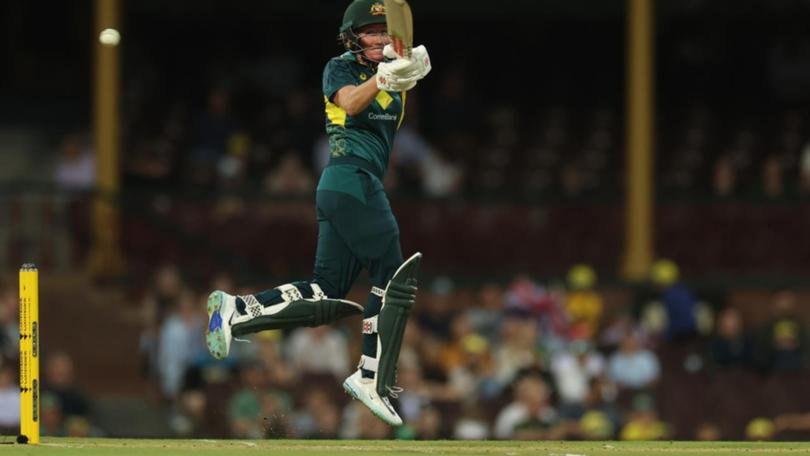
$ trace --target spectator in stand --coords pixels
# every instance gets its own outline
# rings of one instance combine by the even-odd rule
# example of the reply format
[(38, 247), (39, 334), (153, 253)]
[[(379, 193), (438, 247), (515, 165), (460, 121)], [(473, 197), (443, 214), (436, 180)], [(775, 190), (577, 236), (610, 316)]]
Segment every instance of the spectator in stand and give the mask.
[(450, 322), (450, 328), (449, 339), (443, 345), (441, 357), (443, 368), (447, 374), (464, 363), (466, 353), (462, 341), (468, 336), (475, 334), (469, 320), (464, 313), (454, 315)]
[(426, 406), (419, 415), (419, 419), (414, 424), (413, 428), (414, 433), (413, 437), (417, 440), (437, 440), (441, 438), (441, 433), (443, 420), (441, 412), (436, 407), (430, 406)]
[(448, 380), (442, 360), (442, 352), (443, 342), (431, 333), (429, 331), (421, 330), (417, 349), (418, 357), (424, 379), (428, 381), (440, 384), (447, 384)]
[(20, 392), (17, 380), (15, 378), (16, 371), (12, 367), (10, 363), (4, 362), (2, 357), (0, 357), (0, 435), (14, 435), (19, 431), (20, 419)]
[(773, 420), (765, 417), (758, 417), (753, 419), (746, 425), (745, 432), (746, 440), (753, 441), (768, 441), (773, 440), (777, 430)]
[(144, 327), (141, 334), (139, 343), (142, 360), (142, 371), (145, 376), (150, 377), (157, 375), (158, 369), (157, 363), (158, 351), (159, 332), (169, 311), (177, 307), (184, 285), (178, 267), (172, 264), (166, 264), (157, 269), (151, 286), (144, 296), (143, 305)]
[(89, 145), (86, 136), (78, 132), (73, 132), (62, 136), (53, 171), (53, 182), (57, 191), (48, 197), (51, 206), (50, 223), (42, 224), (47, 231), (41, 236), (50, 243), (48, 247), (56, 270), (62, 272), (74, 267), (75, 255), (76, 234), (72, 229), (72, 218), (77, 211), (81, 211), (85, 200), (84, 196), (95, 188), (96, 182), (96, 167), (95, 152)]
[(604, 373), (605, 367), (604, 357), (598, 352), (592, 349), (589, 343), (580, 339), (570, 344), (567, 350), (559, 352), (552, 357), (551, 364), (551, 369), (560, 403), (558, 407), (562, 418), (578, 419), (585, 413), (585, 404), (589, 394), (591, 381)]
[(511, 282), (506, 291), (504, 302), (506, 312), (518, 315), (524, 313), (533, 318), (535, 323), (538, 327), (538, 335), (543, 347), (552, 352), (564, 347), (568, 337), (568, 325), (567, 316), (563, 305), (562, 292), (554, 288), (542, 286), (527, 276), (518, 276)]
[(718, 441), (723, 440), (722, 436), (722, 432), (720, 428), (715, 422), (706, 421), (699, 424), (698, 425), (695, 431), (695, 441)]
[(615, 427), (610, 417), (603, 412), (596, 410), (592, 410), (584, 413), (577, 423), (576, 436), (586, 440), (610, 440), (614, 439), (615, 431)]
[(281, 390), (289, 390), (295, 386), (297, 371), (283, 356), (282, 349), (282, 331), (277, 330), (259, 332), (253, 339), (253, 343), (256, 347), (255, 359), (267, 369), (269, 387)]
[(292, 434), (288, 418), (291, 411), (291, 400), (285, 393), (275, 390), (268, 391), (260, 391), (260, 407), (257, 422), (260, 426), (262, 432), (263, 438), (285, 438)]
[(19, 313), (18, 298), (15, 288), (6, 285), (0, 279), (0, 361), (4, 358), (8, 360), (13, 360), (18, 358), (19, 354), (19, 322), (16, 317)]
[(457, 195), (461, 192), (464, 180), (464, 172), (460, 166), (445, 157), (440, 153), (430, 153), (421, 164), (422, 188), (424, 194), (430, 197), (448, 197)]
[(455, 422), (453, 432), (453, 438), (459, 440), (485, 440), (490, 439), (491, 435), (490, 425), (485, 412), (482, 407), (476, 404), (465, 407), (461, 415)]
[(533, 375), (527, 375), (518, 380), (515, 385), (513, 402), (508, 405), (500, 411), (496, 419), (494, 429), (494, 436), (499, 439), (551, 439), (555, 437), (554, 429), (558, 421), (557, 412), (549, 403), (550, 392), (546, 384), (541, 377)]
[(40, 410), (40, 421), (41, 427), (40, 431), (42, 436), (65, 436), (67, 432), (65, 428), (65, 420), (62, 411), (62, 407), (59, 398), (53, 393), (45, 392), (41, 395)]
[(46, 392), (55, 396), (61, 405), (62, 414), (66, 420), (74, 416), (85, 418), (90, 418), (90, 402), (85, 394), (76, 382), (74, 365), (73, 360), (69, 354), (63, 351), (56, 351), (44, 355), (45, 367), (42, 389), (43, 396)]
[(403, 391), (399, 395), (397, 400), (403, 421), (407, 423), (413, 423), (417, 421), (424, 410), (426, 406), (430, 405), (433, 399), (434, 393), (431, 382), (428, 382), (423, 378), (421, 368), (417, 359), (410, 357), (404, 360), (401, 356), (398, 371), (398, 379)]
[(447, 340), (451, 334), (451, 324), (453, 312), (453, 294), (455, 290), (455, 285), (452, 280), (447, 277), (439, 277), (434, 279), (426, 293), (419, 299), (425, 299), (425, 305), (413, 310), (417, 312), (416, 320), (424, 331), (441, 340)]
[(620, 439), (631, 441), (662, 440), (670, 437), (670, 430), (666, 423), (660, 420), (654, 406), (653, 398), (647, 394), (638, 394), (633, 400), (632, 411), (629, 418), (620, 432)]
[(741, 313), (737, 308), (728, 307), (721, 312), (717, 320), (715, 333), (711, 337), (708, 344), (709, 355), (708, 357), (710, 364), (718, 368), (741, 368), (750, 367), (753, 362), (753, 342), (749, 334), (745, 330)]
[(572, 267), (568, 273), (568, 281), (569, 291), (566, 296), (565, 303), (565, 309), (570, 322), (569, 334), (572, 339), (581, 339), (590, 340), (596, 335), (604, 306), (602, 297), (594, 289), (597, 279), (595, 271), (589, 266), (585, 264), (579, 264)]
[(796, 294), (789, 290), (782, 290), (774, 294), (771, 306), (773, 316), (762, 328), (759, 338), (757, 350), (757, 356), (762, 367), (772, 371), (799, 371), (807, 366), (808, 347), (807, 334), (804, 322), (796, 313)]
[(477, 300), (476, 305), (465, 308), (465, 312), (473, 327), (477, 333), (485, 337), (490, 343), (494, 343), (497, 338), (501, 320), (503, 317), (503, 306), (504, 292), (503, 287), (496, 283), (485, 283), (477, 290)]
[(95, 151), (88, 145), (87, 140), (82, 134), (75, 132), (62, 137), (53, 173), (53, 180), (57, 191), (48, 198), (51, 203), (51, 223), (47, 224), (47, 233), (44, 237), (48, 239), (50, 243), (51, 254), (57, 270), (66, 271), (74, 266), (76, 237), (71, 221), (72, 215), (81, 208), (85, 198), (81, 197), (93, 190), (96, 184), (96, 168)]
[(311, 390), (303, 397), (304, 405), (302, 410), (295, 414), (295, 421), (294, 431), (298, 437), (306, 439), (336, 439), (338, 436), (340, 421), (340, 413), (338, 408), (331, 399), (328, 394), (321, 390)]
[(272, 434), (276, 436), (285, 436), (289, 429), (286, 417), (290, 414), (292, 400), (284, 393), (267, 389), (267, 370), (261, 363), (254, 361), (246, 361), (240, 365), (240, 388), (231, 396), (228, 406), (229, 425), (232, 437), (255, 439), (265, 438)]
[(638, 324), (632, 314), (627, 311), (621, 311), (608, 320), (598, 337), (598, 347), (604, 353), (609, 354), (618, 349), (621, 345), (627, 333), (635, 331), (640, 337), (645, 345), (647, 342), (648, 336)]
[(662, 303), (666, 312), (666, 322), (665, 335), (668, 341), (688, 341), (697, 334), (697, 324), (696, 317), (697, 301), (693, 293), (679, 278), (679, 268), (673, 261), (665, 259), (660, 259), (653, 264), (651, 274), (651, 280), (658, 293), (658, 298)]
[(196, 385), (192, 388), (187, 387), (181, 394), (177, 401), (173, 416), (169, 424), (174, 431), (177, 437), (190, 438), (201, 438), (206, 435), (205, 428), (205, 416), (207, 404), (207, 398), (201, 385)]
[(69, 437), (96, 437), (103, 436), (102, 432), (98, 429), (93, 427), (88, 418), (84, 416), (74, 415), (65, 415), (63, 411), (63, 405), (57, 395), (47, 391), (42, 392), (40, 406), (40, 434), (44, 436)]
[(494, 366), (487, 339), (477, 334), (471, 333), (462, 337), (459, 343), (460, 351), (459, 361), (453, 368), (448, 371), (449, 386), (458, 391), (462, 398), (469, 402), (474, 402), (480, 398), (489, 399), (495, 397), (500, 390), (500, 386), (493, 379)]
[(147, 293), (145, 297), (145, 307), (147, 307), (147, 314), (154, 318), (153, 323), (159, 325), (163, 323), (168, 312), (176, 308), (179, 299), (184, 289), (184, 282), (177, 264), (164, 264), (157, 269), (154, 278), (154, 282), (151, 288)]
[(525, 368), (541, 365), (542, 361), (536, 349), (537, 341), (537, 327), (533, 321), (518, 313), (511, 312), (506, 314), (501, 324), (500, 339), (494, 351), (494, 379), (502, 390), (513, 382), (518, 372)]
[(609, 358), (607, 372), (609, 378), (621, 388), (634, 391), (648, 389), (659, 379), (660, 371), (660, 365), (657, 357), (654, 352), (641, 346), (639, 335), (635, 332), (629, 332), (625, 336), (619, 350), (613, 353)]
[(176, 307), (169, 313), (162, 326), (159, 333), (157, 362), (158, 374), (163, 398), (172, 403), (178, 398), (189, 370), (197, 360), (202, 358), (207, 352), (204, 340), (204, 332), (207, 319), (205, 314), (197, 304), (198, 300), (196, 295), (190, 290), (184, 290), (177, 301)]
[(343, 379), (350, 373), (349, 348), (345, 336), (336, 328), (329, 326), (321, 326), (313, 328), (297, 328), (290, 336), (286, 346), (287, 359), (291, 360), (292, 366), (299, 374), (332, 374), (337, 379)]
[(60, 153), (54, 169), (54, 180), (58, 188), (63, 191), (76, 192), (91, 190), (96, 184), (96, 171), (95, 154), (93, 150), (87, 146), (86, 142), (79, 133), (71, 133), (63, 136), (59, 149)]
[(615, 438), (617, 432), (621, 425), (621, 414), (617, 403), (618, 391), (617, 386), (603, 376), (592, 379), (585, 402), (585, 412), (579, 420), (580, 435), (584, 438), (588, 439), (607, 440)]
[(77, 438), (87, 438), (96, 435), (89, 421), (85, 418), (76, 416), (72, 416), (65, 420), (66, 437)]

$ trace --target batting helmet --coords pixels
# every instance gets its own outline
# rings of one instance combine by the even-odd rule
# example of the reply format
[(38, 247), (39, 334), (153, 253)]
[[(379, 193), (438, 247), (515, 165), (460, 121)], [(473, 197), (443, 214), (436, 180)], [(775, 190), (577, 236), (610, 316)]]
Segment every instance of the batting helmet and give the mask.
[(364, 51), (359, 43), (356, 31), (365, 26), (375, 24), (386, 24), (385, 6), (382, 0), (354, 0), (345, 10), (342, 23), (339, 30), (340, 34), (339, 37), (346, 49), (352, 52), (357, 53)]

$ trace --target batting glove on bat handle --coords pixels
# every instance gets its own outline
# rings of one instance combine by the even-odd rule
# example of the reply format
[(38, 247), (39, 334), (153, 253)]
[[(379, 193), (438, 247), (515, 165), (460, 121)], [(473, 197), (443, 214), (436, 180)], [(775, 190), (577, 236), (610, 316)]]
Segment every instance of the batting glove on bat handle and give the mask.
[(378, 89), (390, 92), (399, 92), (411, 90), (415, 86), (418, 81), (415, 77), (403, 78), (399, 78), (395, 76), (387, 76), (378, 72), (377, 77), (377, 85)]
[(377, 74), (377, 87), (381, 90), (397, 92), (398, 91), (406, 91), (412, 89), (418, 80), (417, 75), (413, 74), (411, 61), (404, 59), (398, 59), (391, 62), (383, 62), (378, 65)]
[(425, 46), (421, 45), (413, 48), (411, 59), (415, 67), (420, 79), (424, 78), (432, 69), (431, 59)]
[(386, 44), (383, 49), (383, 53), (384, 57), (391, 60), (395, 60), (399, 58), (401, 58), (394, 49), (392, 45), (393, 44)]
[(393, 56), (394, 60), (383, 63), (385, 69), (389, 74), (401, 78), (415, 78), (419, 80), (425, 77), (432, 69), (431, 60), (425, 46), (421, 45), (413, 49), (411, 59), (400, 58), (389, 44), (385, 46), (384, 51), (387, 57)]

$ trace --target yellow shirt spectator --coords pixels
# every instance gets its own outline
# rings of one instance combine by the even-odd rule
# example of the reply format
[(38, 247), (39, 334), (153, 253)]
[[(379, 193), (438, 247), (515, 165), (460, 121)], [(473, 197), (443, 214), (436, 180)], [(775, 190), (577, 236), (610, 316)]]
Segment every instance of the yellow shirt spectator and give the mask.
[(603, 310), (603, 301), (600, 295), (592, 290), (577, 290), (568, 294), (565, 305), (566, 311), (570, 319), (573, 331), (578, 338), (592, 338), (596, 333)]
[(659, 440), (665, 438), (669, 432), (666, 424), (657, 420), (631, 420), (623, 427), (620, 436), (621, 440), (632, 441), (638, 441)]

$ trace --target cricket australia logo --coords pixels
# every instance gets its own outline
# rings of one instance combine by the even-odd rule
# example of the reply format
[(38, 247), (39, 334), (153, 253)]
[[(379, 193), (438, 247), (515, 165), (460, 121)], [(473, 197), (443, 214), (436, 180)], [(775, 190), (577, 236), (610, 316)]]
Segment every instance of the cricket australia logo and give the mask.
[(370, 10), (370, 14), (373, 16), (383, 16), (387, 13), (386, 12), (384, 4), (380, 3), (374, 3), (373, 5), (372, 3)]

